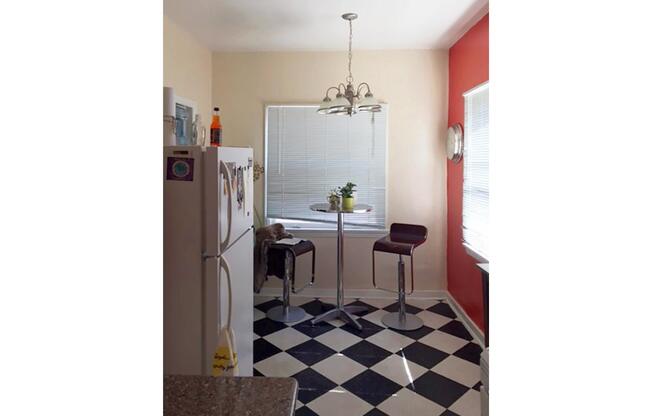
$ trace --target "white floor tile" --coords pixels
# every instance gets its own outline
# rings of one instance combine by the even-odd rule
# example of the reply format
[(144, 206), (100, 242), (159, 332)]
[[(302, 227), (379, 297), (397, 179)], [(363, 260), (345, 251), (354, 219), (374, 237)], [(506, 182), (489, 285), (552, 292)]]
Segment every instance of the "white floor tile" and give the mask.
[(265, 313), (258, 309), (254, 308), (254, 322), (264, 318), (266, 317), (266, 313)]
[(472, 389), (466, 393), (459, 399), (449, 407), (450, 410), (456, 413), (461, 416), (480, 416), (481, 412), (480, 396), (480, 392)]
[(384, 328), (386, 327), (382, 321), (382, 317), (390, 312), (380, 309), (378, 310), (373, 312), (365, 315), (363, 317), (364, 319)]
[(376, 407), (390, 416), (437, 416), (443, 413), (446, 409), (436, 403), (429, 400), (410, 390), (403, 388)]
[(281, 330), (268, 335), (263, 338), (268, 341), (284, 351), (311, 339), (304, 334), (290, 327)]
[(421, 318), (424, 322), (424, 324), (432, 328), (437, 329), (451, 321), (452, 319), (439, 314), (434, 313), (429, 311), (422, 311), (416, 315)]
[(372, 370), (403, 386), (407, 386), (427, 371), (427, 369), (400, 356), (394, 354), (371, 367)]
[(408, 337), (388, 329), (385, 329), (367, 338), (367, 342), (368, 341), (377, 345), (391, 352), (396, 352), (414, 342), (414, 340)]
[(433, 371), (468, 387), (473, 387), (480, 379), (480, 367), (466, 360), (450, 355), (431, 369)]
[(282, 352), (273, 356), (254, 364), (254, 367), (265, 376), (270, 377), (289, 377), (308, 367), (300, 361), (285, 352)]
[(366, 370), (366, 367), (347, 357), (341, 354), (336, 354), (312, 366), (312, 368), (320, 374), (328, 378), (337, 384), (341, 384), (345, 382)]
[(420, 342), (430, 346), (444, 352), (451, 354), (455, 352), (468, 343), (468, 341), (441, 331), (434, 331), (418, 340)]
[(410, 305), (423, 309), (426, 309), (436, 304), (437, 303), (439, 303), (439, 299), (418, 299), (410, 298), (408, 295), (406, 302)]
[(381, 309), (398, 301), (396, 298), (382, 298), (378, 299), (364, 298), (359, 299), (364, 302), (377, 308)]
[(359, 337), (341, 329), (342, 328), (336, 328), (315, 338), (316, 340), (338, 352), (339, 352), (361, 341), (363, 339)]
[(362, 416), (373, 408), (370, 404), (351, 393), (341, 387), (337, 387), (309, 403), (306, 406), (321, 416)]
[(338, 328), (346, 324), (345, 323), (345, 322), (339, 319), (333, 319), (326, 321), (326, 322)]

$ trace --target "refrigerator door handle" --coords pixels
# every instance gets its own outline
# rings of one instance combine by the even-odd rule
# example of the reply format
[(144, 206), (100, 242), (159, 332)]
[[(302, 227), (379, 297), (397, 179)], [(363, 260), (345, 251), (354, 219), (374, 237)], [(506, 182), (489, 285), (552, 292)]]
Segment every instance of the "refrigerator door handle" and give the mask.
[(220, 257), (220, 265), (226, 273), (226, 277), (228, 290), (227, 296), (228, 302), (228, 311), (226, 328), (229, 329), (231, 328), (232, 303), (232, 293), (230, 267), (228, 263), (224, 257)]
[[(232, 200), (231, 177), (228, 167), (224, 161), (220, 161), (220, 172), (225, 178), (228, 198), (227, 215), (227, 234), (224, 241), (220, 241), (220, 252), (222, 252), (228, 247), (231, 234), (232, 220)], [(221, 212), (221, 207), (217, 207), (220, 211), (217, 212)]]

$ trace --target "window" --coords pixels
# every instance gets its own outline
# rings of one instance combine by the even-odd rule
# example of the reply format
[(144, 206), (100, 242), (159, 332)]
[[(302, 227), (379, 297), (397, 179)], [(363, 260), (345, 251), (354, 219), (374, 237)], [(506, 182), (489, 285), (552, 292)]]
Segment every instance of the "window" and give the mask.
[(463, 156), (463, 242), (476, 254), (488, 261), (489, 251), (489, 83), (483, 83), (464, 94), (465, 108), (465, 134)]
[(336, 215), (311, 211), (308, 207), (314, 203), (326, 203), (328, 193), (331, 189), (343, 186), (350, 181), (357, 184), (356, 203), (365, 203), (373, 206), (371, 213), (351, 215), (345, 218), (345, 229), (384, 229), (386, 213), (386, 127), (387, 106), (383, 105), (382, 111), (378, 113), (359, 113), (352, 116), (321, 115), (316, 112), (318, 106), (306, 105), (269, 105), (266, 109), (265, 215), (267, 222), (281, 222), (289, 228), (336, 229)]

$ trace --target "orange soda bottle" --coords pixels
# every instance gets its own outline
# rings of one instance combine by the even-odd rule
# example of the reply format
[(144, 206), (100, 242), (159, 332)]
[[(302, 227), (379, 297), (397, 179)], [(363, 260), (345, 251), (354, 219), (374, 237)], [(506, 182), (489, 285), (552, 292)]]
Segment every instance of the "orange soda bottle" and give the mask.
[(213, 112), (212, 121), (210, 128), (210, 146), (222, 146), (222, 126), (220, 120), (219, 107), (215, 107)]

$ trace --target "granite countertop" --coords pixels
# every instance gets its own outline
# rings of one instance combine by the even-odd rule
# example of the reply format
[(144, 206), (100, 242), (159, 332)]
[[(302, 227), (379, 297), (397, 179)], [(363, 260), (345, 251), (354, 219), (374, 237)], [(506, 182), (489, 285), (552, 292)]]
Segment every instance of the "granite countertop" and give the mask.
[(292, 378), (256, 377), (226, 377), (167, 375), (164, 378), (164, 416), (293, 416), (294, 412), (298, 386), (296, 380)]

